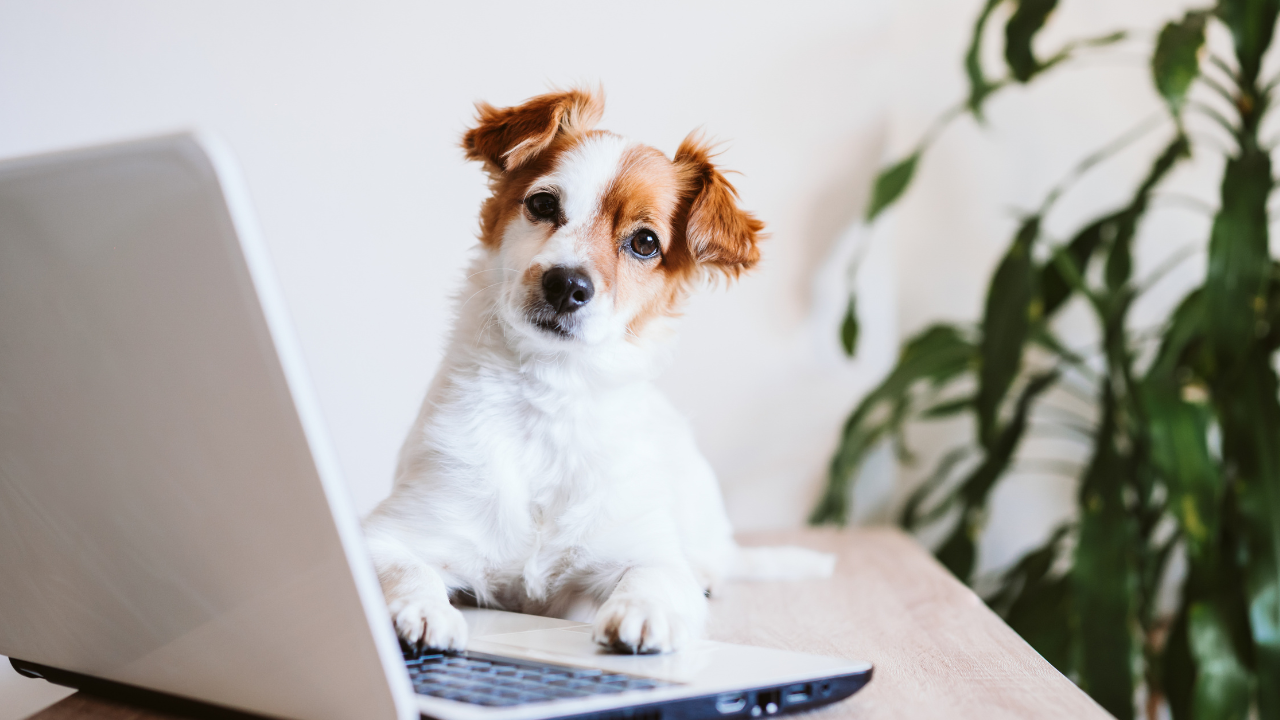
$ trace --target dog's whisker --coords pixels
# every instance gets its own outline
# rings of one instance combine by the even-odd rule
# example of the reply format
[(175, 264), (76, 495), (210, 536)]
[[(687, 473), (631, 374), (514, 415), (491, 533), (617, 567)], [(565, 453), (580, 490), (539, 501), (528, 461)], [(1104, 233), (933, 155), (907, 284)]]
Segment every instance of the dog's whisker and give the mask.
[(466, 276), (463, 280), (468, 280), (480, 274), (487, 272), (504, 271), (518, 273), (519, 271), (513, 268), (501, 267), (497, 267), (495, 268), (489, 268), (478, 271)]
[(468, 303), (478, 295), (493, 287), (503, 284), (506, 280), (502, 280), (486, 286), (478, 290), (465, 300), (459, 307), (459, 311), (463, 309)]
[(477, 339), (481, 338), (492, 328), (500, 325), (501, 317), (496, 313), (491, 313), (489, 318), (477, 334)]

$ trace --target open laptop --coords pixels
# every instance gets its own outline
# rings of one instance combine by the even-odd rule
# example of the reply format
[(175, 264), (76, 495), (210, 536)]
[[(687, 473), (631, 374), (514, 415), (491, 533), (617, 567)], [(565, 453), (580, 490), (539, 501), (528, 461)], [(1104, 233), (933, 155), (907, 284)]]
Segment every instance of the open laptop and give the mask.
[(659, 720), (756, 717), (807, 709), (844, 699), (870, 680), (869, 663), (704, 641), (667, 656), (618, 656), (601, 651), (581, 623), (480, 609), (465, 609), (472, 639), (466, 654), (405, 653), (396, 639), (276, 282), (229, 154), (208, 138), (181, 134), (0, 163), (0, 650), (21, 673), (76, 687), (177, 704), (191, 715), (250, 713), (307, 720), (348, 719), (531, 720), (559, 717)]

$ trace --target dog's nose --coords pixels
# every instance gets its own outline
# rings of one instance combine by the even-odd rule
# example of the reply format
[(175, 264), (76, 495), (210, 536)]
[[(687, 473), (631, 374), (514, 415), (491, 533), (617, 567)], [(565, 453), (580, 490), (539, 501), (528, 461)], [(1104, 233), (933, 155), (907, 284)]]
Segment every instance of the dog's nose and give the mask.
[(545, 298), (558, 314), (572, 313), (590, 301), (594, 294), (594, 286), (589, 276), (581, 269), (556, 266), (547, 270), (542, 276), (542, 286)]

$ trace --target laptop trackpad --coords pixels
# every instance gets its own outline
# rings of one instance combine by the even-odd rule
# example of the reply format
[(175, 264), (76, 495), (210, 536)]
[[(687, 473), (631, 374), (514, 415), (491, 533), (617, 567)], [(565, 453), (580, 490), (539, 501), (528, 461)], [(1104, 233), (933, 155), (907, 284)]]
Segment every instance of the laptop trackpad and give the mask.
[(520, 657), (544, 662), (568, 664), (636, 675), (677, 682), (690, 682), (711, 662), (717, 644), (705, 641), (695, 641), (677, 652), (654, 655), (620, 655), (607, 652), (593, 641), (589, 626), (559, 629), (545, 629), (486, 636), (472, 641), (467, 649), (492, 654)]

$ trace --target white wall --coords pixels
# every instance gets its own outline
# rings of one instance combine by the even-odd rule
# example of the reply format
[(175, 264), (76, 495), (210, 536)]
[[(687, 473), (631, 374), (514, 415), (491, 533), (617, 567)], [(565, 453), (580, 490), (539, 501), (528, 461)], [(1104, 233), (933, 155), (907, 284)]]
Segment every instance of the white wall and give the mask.
[[(196, 126), (221, 134), (240, 157), (357, 504), (366, 510), (388, 491), (394, 455), (440, 357), (454, 291), (474, 235), (484, 187), (479, 169), (464, 162), (456, 145), (478, 99), (511, 105), (556, 83), (601, 82), (609, 98), (604, 126), (671, 151), (696, 126), (726, 141), (722, 162), (736, 171), (745, 204), (767, 220), (772, 234), (761, 270), (731, 290), (703, 294), (690, 308), (679, 358), (666, 382), (678, 404), (693, 417), (704, 446), (723, 476), (731, 507), (743, 528), (799, 524), (815, 494), (839, 418), (868, 381), (867, 367), (841, 360), (835, 338), (842, 268), (831, 271), (821, 314), (812, 312), (814, 272), (862, 205), (870, 168), (878, 161), (885, 116), (883, 59), (890, 55), (891, 1), (787, 7), (771, 3), (647, 3), (643, 10), (590, 3), (533, 6), (515, 2), (482, 4), (221, 2), (7, 3), (0, 12), (0, 157)], [(868, 299), (867, 355), (883, 366), (892, 353), (891, 258), (881, 252), (877, 296)]]
[[(1017, 211), (1031, 208), (1076, 160), (1159, 107), (1142, 63), (1155, 29), (1185, 2), (1065, 0), (1043, 42), (1047, 50), (1070, 36), (1134, 27), (1137, 39), (1103, 60), (1060, 71), (1032, 91), (1013, 89), (992, 104), (986, 130), (962, 120), (942, 137), (903, 204), (872, 229), (856, 227), (875, 167), (909, 148), (930, 120), (964, 93), (959, 61), (979, 0), (855, 0), (848, 2), (445, 3), (185, 2), (10, 2), (0, 3), (0, 158), (195, 126), (221, 134), (240, 158), (354, 496), (363, 511), (388, 492), (395, 452), (440, 357), (454, 289), (473, 239), (484, 182), (455, 146), (476, 99), (511, 105), (556, 83), (602, 82), (609, 96), (604, 126), (669, 151), (695, 126), (727, 141), (721, 161), (735, 171), (745, 205), (767, 221), (772, 234), (760, 270), (729, 290), (702, 294), (690, 306), (676, 363), (663, 381), (676, 403), (693, 418), (700, 442), (719, 472), (733, 518), (741, 529), (800, 525), (816, 494), (839, 422), (861, 393), (890, 365), (898, 339), (936, 318), (975, 320), (990, 270), (1009, 238)], [(981, 564), (989, 569), (1013, 558), (1071, 505), (1071, 482), (1025, 471), (998, 492)], [(1121, 202), (1162, 138), (1154, 136), (1094, 174), (1048, 221), (1060, 238), (1087, 213)], [(873, 248), (860, 273), (865, 340), (858, 362), (842, 360), (836, 342), (845, 260), (859, 241)], [(1169, 210), (1143, 231), (1140, 274), (1177, 246), (1205, 235), (1205, 218)], [(858, 512), (862, 518), (884, 518), (895, 492), (893, 463), (880, 456), (868, 473)], [(958, 426), (924, 429), (912, 435), (925, 463), (966, 431)], [(1205, 160), (1178, 182), (1211, 188), (1217, 166)], [(1075, 342), (1088, 342), (1088, 321), (1078, 312), (1063, 321)], [(1041, 451), (1078, 460), (1079, 445), (1044, 440)], [(1194, 259), (1171, 284), (1187, 283), (1199, 270)], [(1143, 310), (1149, 319), (1172, 295)]]

